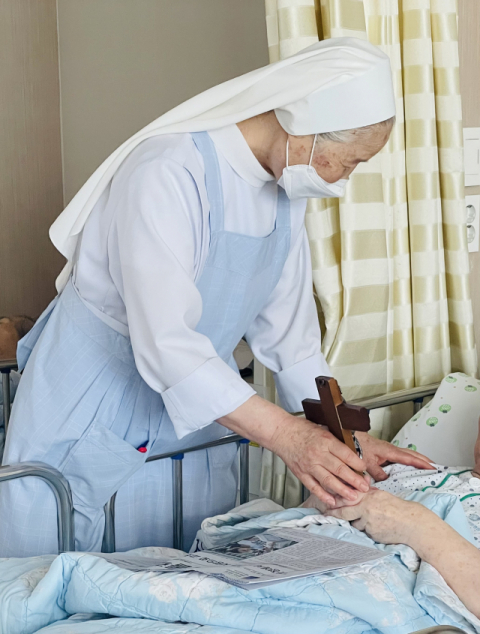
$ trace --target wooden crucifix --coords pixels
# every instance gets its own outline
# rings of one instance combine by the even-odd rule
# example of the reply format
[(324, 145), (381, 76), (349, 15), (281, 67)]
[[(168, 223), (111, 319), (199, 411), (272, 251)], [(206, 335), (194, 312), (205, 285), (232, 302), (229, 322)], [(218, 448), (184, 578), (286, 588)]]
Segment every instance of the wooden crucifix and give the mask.
[(369, 414), (367, 409), (346, 403), (336, 380), (331, 377), (320, 376), (316, 378), (316, 383), (319, 394), (321, 400), (311, 399), (306, 399), (302, 402), (306, 418), (312, 422), (326, 426), (335, 437), (357, 453), (354, 436), (355, 431), (369, 432), (370, 426)]

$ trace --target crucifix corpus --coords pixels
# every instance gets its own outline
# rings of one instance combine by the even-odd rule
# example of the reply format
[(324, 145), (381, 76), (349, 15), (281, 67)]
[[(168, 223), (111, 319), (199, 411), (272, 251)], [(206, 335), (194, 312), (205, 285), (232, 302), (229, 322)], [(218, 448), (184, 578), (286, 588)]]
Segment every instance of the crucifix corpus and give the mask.
[(302, 403), (307, 420), (326, 426), (335, 437), (361, 456), (361, 449), (355, 438), (355, 431), (369, 432), (370, 428), (369, 414), (367, 409), (346, 403), (336, 380), (331, 377), (320, 376), (316, 378), (316, 383), (319, 394), (320, 400), (312, 399), (305, 399)]

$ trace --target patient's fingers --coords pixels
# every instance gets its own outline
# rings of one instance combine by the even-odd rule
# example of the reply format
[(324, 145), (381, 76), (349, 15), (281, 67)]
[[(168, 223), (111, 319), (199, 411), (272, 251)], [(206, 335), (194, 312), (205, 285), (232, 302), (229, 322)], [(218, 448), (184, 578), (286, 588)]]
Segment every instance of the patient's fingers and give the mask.
[(312, 494), (329, 507), (335, 507), (335, 498), (331, 494), (324, 490), (318, 482), (312, 477), (308, 475), (304, 474), (302, 478), (302, 481), (305, 486), (310, 492)]
[(366, 473), (365, 471), (363, 476), (365, 481), (369, 487), (370, 490), (372, 484), (374, 481), (373, 477), (367, 472)]
[[(335, 502), (335, 509), (341, 508), (345, 506), (351, 506), (358, 505), (365, 497), (369, 493), (357, 492), (358, 499), (354, 501), (350, 500), (337, 496), (336, 495)], [(370, 490), (375, 489), (375, 487), (371, 487)]]
[(352, 526), (360, 531), (364, 531), (366, 527), (367, 523), (367, 521), (363, 518), (361, 518), (352, 522)]
[(355, 506), (347, 506), (337, 509), (328, 510), (325, 514), (333, 517), (351, 522), (361, 518), (362, 514), (362, 510), (359, 504)]

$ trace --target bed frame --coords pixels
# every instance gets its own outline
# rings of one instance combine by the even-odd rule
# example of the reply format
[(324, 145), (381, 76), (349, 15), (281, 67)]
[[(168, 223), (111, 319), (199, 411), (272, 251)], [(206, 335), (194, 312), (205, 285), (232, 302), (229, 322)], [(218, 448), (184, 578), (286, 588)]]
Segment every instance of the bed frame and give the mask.
[[(75, 551), (74, 511), (71, 491), (68, 481), (59, 471), (40, 461), (0, 467), (0, 483), (26, 477), (40, 478), (49, 485), (55, 497), (57, 505), (58, 545), (58, 553)], [(180, 452), (165, 453), (149, 457), (146, 462), (171, 459), (173, 474), (173, 508), (174, 548), (183, 549), (183, 488), (182, 467), (185, 454), (217, 446), (238, 442), (240, 457), (240, 504), (249, 500), (249, 441), (235, 434), (231, 434), (214, 441), (186, 449)], [(416, 412), (420, 409), (424, 398), (435, 394), (439, 384), (433, 384), (428, 386), (399, 391), (371, 398), (353, 401), (353, 403), (371, 409), (376, 409), (412, 401)], [(6, 437), (10, 415), (10, 372), (18, 368), (15, 360), (0, 361), (0, 371), (2, 375), (3, 409)], [(105, 506), (105, 528), (102, 552), (109, 553), (115, 552), (115, 493)], [(412, 634), (465, 634), (463, 630), (449, 626), (436, 626), (418, 631)], [(304, 497), (308, 496), (308, 491), (304, 490)], [(302, 416), (303, 412), (295, 415)]]

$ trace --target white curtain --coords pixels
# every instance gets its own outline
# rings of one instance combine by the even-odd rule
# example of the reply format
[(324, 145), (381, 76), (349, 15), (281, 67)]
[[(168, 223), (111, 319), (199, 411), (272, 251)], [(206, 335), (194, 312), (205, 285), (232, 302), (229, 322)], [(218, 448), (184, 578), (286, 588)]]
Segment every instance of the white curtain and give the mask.
[[(323, 352), (347, 399), (365, 397), (440, 381), (450, 370), (475, 375), (477, 366), (469, 282), (469, 265), (464, 217), (462, 123), (458, 60), (456, 0), (265, 0), (270, 61), (286, 57), (320, 39), (341, 36), (364, 37), (390, 55), (397, 101), (397, 122), (386, 148), (367, 164), (360, 165), (351, 176), (345, 199), (312, 200), (307, 208), (306, 225), (310, 240), (315, 289), (323, 335)], [(261, 494), (283, 504), (299, 503), (302, 488), (279, 459), (264, 451), (263, 457)], [(401, 422), (389, 410), (373, 419), (374, 433), (391, 440)], [(404, 423), (409, 414), (403, 406), (400, 420)]]

